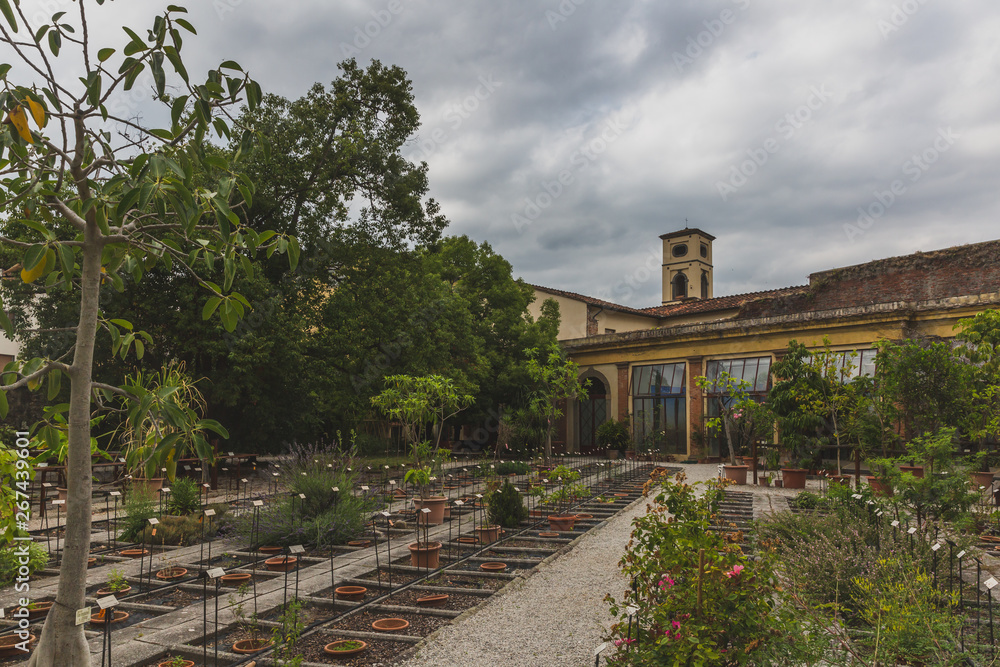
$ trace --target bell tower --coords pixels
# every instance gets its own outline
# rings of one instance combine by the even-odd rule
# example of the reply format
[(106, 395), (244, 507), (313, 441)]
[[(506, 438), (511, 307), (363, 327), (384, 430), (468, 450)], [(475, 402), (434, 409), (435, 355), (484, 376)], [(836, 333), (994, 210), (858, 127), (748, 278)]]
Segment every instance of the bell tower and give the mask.
[(663, 242), (662, 287), (662, 304), (678, 303), (684, 300), (695, 298), (706, 299), (713, 298), (713, 284), (712, 243), (715, 237), (697, 228), (687, 228), (659, 236)]

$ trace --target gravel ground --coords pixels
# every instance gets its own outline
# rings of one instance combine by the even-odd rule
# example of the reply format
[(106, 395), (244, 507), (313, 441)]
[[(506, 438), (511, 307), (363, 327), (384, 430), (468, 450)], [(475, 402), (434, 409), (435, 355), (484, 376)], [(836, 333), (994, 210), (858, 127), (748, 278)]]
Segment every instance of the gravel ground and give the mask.
[[(632, 518), (645, 514), (648, 501), (641, 499), (601, 528), (584, 536), (574, 548), (525, 580), (517, 581), (504, 593), (493, 598), (471, 615), (443, 629), (408, 661), (401, 663), (401, 667), (519, 667), (542, 664), (548, 667), (576, 667), (593, 663), (593, 653), (612, 621), (603, 598), (607, 593), (620, 594), (628, 584), (617, 565), (628, 541)], [(737, 488), (755, 493), (755, 514), (784, 509), (784, 502), (775, 496), (794, 495), (799, 491), (748, 486)], [(685, 469), (689, 482), (703, 481), (718, 476), (718, 466), (668, 464)], [(808, 489), (819, 490), (818, 482), (809, 480)]]

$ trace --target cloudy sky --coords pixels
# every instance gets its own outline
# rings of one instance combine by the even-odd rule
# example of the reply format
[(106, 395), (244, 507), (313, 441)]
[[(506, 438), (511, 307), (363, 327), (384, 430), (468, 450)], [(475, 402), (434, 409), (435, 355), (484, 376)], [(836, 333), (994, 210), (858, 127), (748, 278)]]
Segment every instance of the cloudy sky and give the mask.
[[(999, 238), (997, 220), (1000, 173), (1000, 10), (994, 0), (743, 0), (689, 1), (507, 0), (199, 0), (188, 5), (200, 36), (185, 47), (206, 64), (230, 57), (248, 67), (267, 91), (298, 98), (312, 82), (330, 82), (345, 55), (402, 66), (410, 75), (424, 126), (404, 153), (430, 165), (431, 192), (451, 221), (450, 232), (490, 242), (527, 281), (643, 307), (660, 303), (660, 234), (691, 225), (715, 234), (715, 293), (720, 295), (802, 284), (810, 272), (895, 255)], [(100, 13), (101, 30), (145, 23), (158, 0), (118, 0)], [(23, 0), (31, 8), (71, 6), (68, 0)]]

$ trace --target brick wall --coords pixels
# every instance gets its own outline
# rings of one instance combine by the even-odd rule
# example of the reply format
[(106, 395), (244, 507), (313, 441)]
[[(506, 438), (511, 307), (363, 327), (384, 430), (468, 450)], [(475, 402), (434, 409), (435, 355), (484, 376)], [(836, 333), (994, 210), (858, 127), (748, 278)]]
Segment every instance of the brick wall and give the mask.
[(1000, 291), (1000, 240), (874, 261), (864, 264), (811, 274), (809, 289), (804, 293), (758, 300), (744, 305), (738, 318), (784, 315), (804, 312), (829, 310), (874, 304), (924, 300), (989, 293)]

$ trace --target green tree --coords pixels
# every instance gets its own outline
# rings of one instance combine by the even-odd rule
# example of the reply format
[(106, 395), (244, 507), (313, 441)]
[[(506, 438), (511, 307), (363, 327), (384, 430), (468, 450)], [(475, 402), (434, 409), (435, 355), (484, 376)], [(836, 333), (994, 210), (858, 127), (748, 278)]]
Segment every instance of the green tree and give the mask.
[(755, 439), (773, 437), (774, 417), (767, 406), (756, 402), (748, 393), (751, 383), (741, 378), (736, 378), (723, 371), (718, 377), (712, 379), (702, 376), (695, 378), (696, 384), (704, 392), (711, 391), (720, 393), (720, 416), (706, 420), (707, 427), (724, 435), (728, 445), (731, 465), (736, 465), (736, 451), (749, 451), (749, 447)]
[(546, 420), (545, 457), (547, 465), (552, 455), (552, 434), (556, 420), (563, 415), (561, 403), (567, 400), (583, 400), (586, 396), (586, 388), (590, 381), (580, 381), (578, 364), (567, 358), (561, 347), (555, 343), (544, 349), (533, 349), (528, 351), (527, 371), (534, 384), (534, 389), (531, 395), (530, 404), (533, 410)]
[[(245, 100), (252, 109), (260, 102), (261, 90), (235, 62), (227, 61), (210, 70), (202, 83), (191, 78), (181, 56), (184, 33), (195, 34), (181, 7), (169, 6), (142, 36), (128, 27), (118, 47), (95, 48), (88, 29), (91, 9), (81, 0), (77, 21), (60, 11), (42, 26), (30, 24), (20, 4), (0, 0), (0, 39), (17, 58), (14, 64), (0, 64), (0, 104), (7, 120), (0, 132), (0, 203), (18, 216), (6, 222), (0, 243), (19, 254), (22, 281), (46, 292), (62, 290), (75, 294), (79, 305), (71, 346), (59, 355), (16, 360), (4, 368), (0, 390), (46, 385), (51, 397), (59, 394), (64, 377), (69, 383), (67, 460), (68, 493), (66, 539), (56, 600), (29, 665), (90, 665), (90, 655), (82, 627), (75, 624), (75, 611), (84, 605), (91, 504), (90, 427), (94, 396), (107, 403), (115, 397), (135, 399), (126, 389), (93, 379), (94, 348), (98, 329), (108, 331), (114, 355), (141, 358), (152, 336), (101, 310), (100, 287), (106, 281), (121, 290), (125, 274), (137, 282), (157, 264), (191, 276), (209, 295), (202, 316), (217, 315), (230, 331), (250, 304), (230, 289), (238, 271), (250, 272), (250, 260), (259, 250), (287, 252), (294, 266), (299, 252), (294, 238), (245, 228), (233, 209), (252, 201), (253, 183), (239, 172), (239, 162), (253, 146), (253, 133), (234, 125), (230, 110)], [(165, 105), (166, 127), (149, 128), (136, 121), (132, 113), (114, 113), (124, 93), (133, 88), (144, 71), (149, 73), (155, 98)], [(206, 148), (210, 132), (225, 138), (239, 137), (241, 152), (228, 158)], [(222, 272), (221, 285), (199, 276), (199, 269), (212, 270), (217, 264)], [(11, 336), (11, 323), (0, 314), (0, 323)], [(6, 412), (5, 393), (0, 393), (0, 416)], [(104, 127), (116, 128), (118, 139)]]

